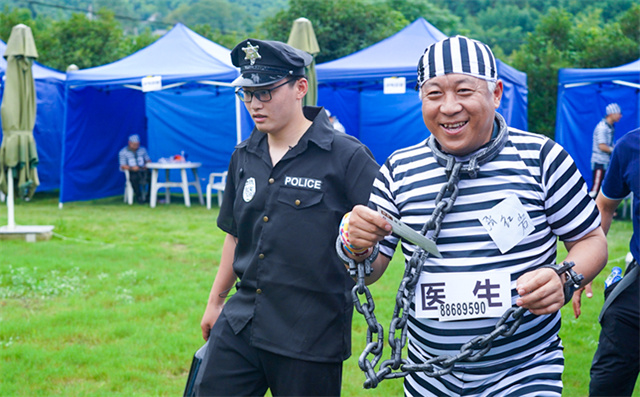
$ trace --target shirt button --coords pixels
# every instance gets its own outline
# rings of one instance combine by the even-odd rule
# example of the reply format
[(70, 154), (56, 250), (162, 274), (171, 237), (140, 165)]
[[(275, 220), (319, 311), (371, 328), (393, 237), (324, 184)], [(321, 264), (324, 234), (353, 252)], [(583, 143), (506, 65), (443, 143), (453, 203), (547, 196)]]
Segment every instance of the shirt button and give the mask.
[(268, 222), (269, 219), (268, 216), (264, 216), (263, 219), (264, 222)]
[(262, 292), (262, 290), (258, 288), (256, 291), (257, 294), (261, 294)]
[(301, 201), (298, 199), (295, 200), (295, 205), (298, 206), (301, 204)]
[(268, 184), (272, 184), (276, 181), (275, 180), (274, 178), (269, 178), (268, 182), (270, 183)]
[(262, 253), (260, 254), (259, 255), (259, 259), (264, 259), (265, 255)]

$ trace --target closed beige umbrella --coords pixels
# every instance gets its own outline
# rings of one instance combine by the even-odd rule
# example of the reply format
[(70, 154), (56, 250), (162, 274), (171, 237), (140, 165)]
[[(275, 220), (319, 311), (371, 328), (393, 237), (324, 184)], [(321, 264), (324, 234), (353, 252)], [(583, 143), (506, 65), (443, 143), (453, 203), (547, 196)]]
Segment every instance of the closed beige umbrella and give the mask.
[[(315, 57), (320, 51), (320, 50), (312, 24), (307, 18), (299, 18), (294, 21), (287, 44), (304, 51)], [(317, 102), (317, 80), (315, 68), (315, 59), (307, 68), (307, 75), (309, 83), (309, 90), (303, 101), (303, 105), (312, 106), (316, 106)]]
[[(39, 182), (36, 166), (38, 162), (38, 158), (33, 133), (36, 111), (36, 99), (35, 86), (31, 68), (34, 60), (38, 55), (31, 30), (27, 25), (20, 24), (13, 27), (4, 56), (7, 61), (7, 65), (4, 84), (4, 92), (0, 109), (2, 122), (3, 138), (0, 148), (0, 190), (7, 194), (7, 203), (9, 214), (9, 227), (13, 222), (13, 198), (15, 189), (23, 197), (28, 199), (32, 197)], [(11, 188), (17, 185), (17, 189)]]

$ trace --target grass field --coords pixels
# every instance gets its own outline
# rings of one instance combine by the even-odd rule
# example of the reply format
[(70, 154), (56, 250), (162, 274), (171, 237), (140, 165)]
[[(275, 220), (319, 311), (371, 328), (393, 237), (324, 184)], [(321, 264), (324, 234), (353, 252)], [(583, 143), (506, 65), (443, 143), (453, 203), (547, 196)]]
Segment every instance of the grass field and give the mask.
[[(178, 198), (156, 208), (123, 205), (122, 197), (66, 204), (59, 210), (57, 196), (38, 193), (30, 203), (16, 202), (16, 223), (24, 225), (54, 225), (55, 236), (49, 241), (30, 243), (20, 240), (0, 240), (0, 396), (176, 396), (182, 394), (192, 355), (202, 344), (199, 323), (216, 269), (224, 236), (215, 225), (217, 209), (209, 210), (197, 204), (186, 209)], [(575, 321), (569, 305), (564, 308), (561, 334), (565, 348), (566, 365), (564, 379), (566, 396), (587, 396), (590, 363), (597, 344), (599, 329), (597, 317), (602, 304), (603, 281), (613, 265), (623, 265), (632, 229), (629, 221), (615, 221), (610, 232), (610, 263), (594, 284), (595, 296), (583, 305), (583, 315)], [(402, 396), (402, 380), (386, 380), (374, 390), (363, 390), (364, 376), (357, 366), (357, 359), (365, 344), (366, 321), (357, 312), (354, 316), (353, 355), (345, 364), (342, 396)], [(400, 255), (396, 255), (387, 273), (371, 290), (376, 302), (376, 315), (387, 331), (403, 266)], [(6, 206), (0, 208), (0, 225), (6, 225)], [(389, 349), (387, 345), (383, 359), (388, 358)]]

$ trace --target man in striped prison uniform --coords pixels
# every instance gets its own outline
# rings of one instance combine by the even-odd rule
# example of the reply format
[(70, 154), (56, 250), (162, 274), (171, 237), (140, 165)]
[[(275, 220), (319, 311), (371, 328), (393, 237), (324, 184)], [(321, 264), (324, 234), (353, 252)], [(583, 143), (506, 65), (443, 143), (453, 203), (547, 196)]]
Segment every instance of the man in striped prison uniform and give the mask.
[[(146, 166), (151, 160), (146, 149), (140, 145), (140, 139), (139, 135), (135, 134), (129, 137), (127, 146), (121, 149), (118, 154), (120, 167), (121, 170), (129, 170), (130, 182), (137, 200), (141, 204), (145, 202), (148, 195), (148, 191), (150, 183), (150, 173)], [(147, 190), (143, 189), (146, 184)]]
[[(449, 212), (443, 218), (437, 246), (442, 257), (429, 256), (424, 265), (409, 312), (408, 331), (408, 361), (419, 364), (439, 355), (456, 356), (463, 344), (477, 336), (489, 334), (508, 307), (526, 307), (522, 323), (513, 335), (497, 337), (490, 351), (476, 362), (463, 361), (455, 364), (451, 373), (440, 377), (429, 377), (423, 372), (409, 373), (404, 382), (405, 395), (462, 395), (469, 396), (502, 395), (560, 396), (562, 391), (563, 349), (558, 333), (561, 323), (560, 308), (567, 302), (563, 288), (565, 277), (547, 266), (564, 260), (575, 262), (575, 271), (584, 275), (584, 285), (594, 278), (607, 262), (607, 242), (600, 225), (600, 215), (574, 162), (561, 146), (544, 136), (511, 128), (495, 110), (500, 102), (504, 86), (497, 76), (494, 56), (486, 44), (457, 35), (431, 45), (419, 61), (418, 80), (424, 121), (432, 135), (424, 142), (395, 152), (386, 161), (374, 183), (369, 206), (355, 206), (348, 219), (348, 237), (342, 241), (350, 258), (360, 261), (367, 255), (361, 251), (379, 243), (379, 253), (367, 282), (373, 283), (383, 274), (400, 240), (392, 231), (392, 226), (376, 211), (379, 207), (419, 232), (436, 208), (436, 197), (448, 180), (447, 163), (461, 163), (469, 172), (460, 173), (459, 194)], [(417, 246), (401, 240), (405, 260), (409, 260)], [(568, 251), (567, 258), (557, 258), (556, 238), (562, 240)]]
[(599, 191), (607, 168), (610, 161), (611, 154), (613, 150), (613, 142), (615, 130), (614, 125), (621, 119), (622, 115), (620, 107), (617, 103), (610, 103), (605, 108), (606, 115), (596, 126), (593, 133), (593, 137), (591, 163), (593, 174), (591, 196), (595, 198)]

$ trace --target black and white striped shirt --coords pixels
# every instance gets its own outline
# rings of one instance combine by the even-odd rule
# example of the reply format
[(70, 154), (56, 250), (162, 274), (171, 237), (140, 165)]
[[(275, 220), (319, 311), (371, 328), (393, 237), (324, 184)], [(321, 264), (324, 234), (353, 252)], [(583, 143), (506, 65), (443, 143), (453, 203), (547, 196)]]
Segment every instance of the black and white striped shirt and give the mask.
[[(444, 258), (429, 257), (422, 270), (429, 273), (484, 272), (494, 269), (511, 273), (511, 298), (513, 306), (518, 295), (515, 289), (516, 281), (521, 275), (542, 265), (556, 263), (556, 240), (575, 241), (600, 226), (600, 217), (594, 202), (588, 195), (585, 183), (571, 158), (563, 148), (544, 136), (509, 128), (507, 144), (494, 159), (482, 166), (475, 180), (464, 174), (459, 183), (459, 195), (452, 209), (444, 218), (437, 245)], [(447, 182), (443, 166), (439, 165), (426, 142), (394, 152), (382, 167), (374, 185), (369, 205), (374, 208), (380, 206), (419, 232), (435, 208), (434, 201), (443, 184)], [(477, 362), (456, 364), (454, 372), (461, 371), (471, 383), (469, 395), (486, 393), (488, 385), (499, 381), (489, 375), (520, 372), (522, 378), (516, 381), (525, 384), (526, 372), (517, 367), (525, 361), (552, 351), (556, 358), (547, 358), (549, 369), (560, 384), (563, 364), (559, 335), (560, 312), (537, 317), (526, 311), (523, 323), (512, 337), (499, 337), (489, 352)], [(435, 319), (415, 318), (415, 303), (411, 305), (409, 327), (409, 360), (418, 363), (442, 354), (456, 355), (464, 343), (479, 335), (485, 335), (494, 329), (497, 318), (442, 322)], [(516, 196), (525, 208), (535, 227), (533, 231), (509, 251), (502, 254), (479, 219), (480, 212), (490, 209), (511, 195)], [(450, 379), (441, 383), (419, 373), (408, 378), (404, 385), (408, 394), (462, 394), (460, 386)], [(380, 252), (391, 258), (399, 240), (394, 234), (381, 241)], [(406, 261), (410, 258), (415, 246), (402, 240), (402, 250)]]
[(613, 146), (613, 139), (615, 130), (613, 126), (607, 123), (606, 119), (602, 119), (597, 125), (594, 130), (593, 136), (592, 151), (591, 162), (608, 166), (611, 154), (603, 151), (599, 147), (600, 144), (604, 144), (608, 146)]
[(127, 146), (120, 150), (118, 157), (120, 166), (126, 166), (133, 167), (137, 166), (141, 167), (145, 166), (146, 163), (152, 161), (147, 151), (144, 147), (139, 147), (135, 152), (130, 150), (128, 146)]

